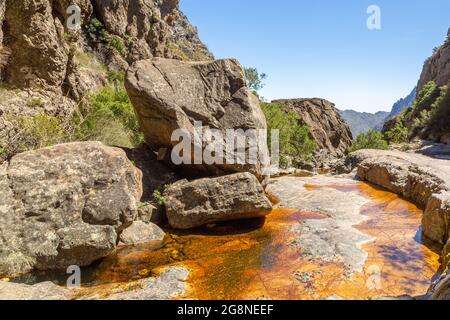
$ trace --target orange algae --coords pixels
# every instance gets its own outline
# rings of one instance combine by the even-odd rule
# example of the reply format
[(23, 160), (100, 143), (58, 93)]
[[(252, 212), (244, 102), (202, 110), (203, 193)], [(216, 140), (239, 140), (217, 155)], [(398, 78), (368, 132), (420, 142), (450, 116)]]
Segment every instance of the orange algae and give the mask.
[[(177, 264), (188, 267), (192, 272), (188, 281), (190, 290), (182, 298), (203, 299), (319, 299), (334, 295), (349, 299), (365, 299), (382, 296), (423, 295), (439, 267), (438, 247), (435, 251), (426, 247), (421, 239), (419, 229), (422, 211), (413, 205), (388, 192), (379, 190), (363, 183), (327, 186), (346, 192), (357, 192), (371, 200), (361, 211), (368, 219), (354, 227), (376, 239), (361, 246), (368, 256), (362, 272), (348, 277), (343, 276), (347, 271), (342, 263), (303, 259), (298, 246), (292, 246), (298, 236), (291, 230), (291, 226), (304, 220), (317, 219), (326, 219), (327, 215), (315, 212), (305, 212), (294, 209), (276, 209), (265, 219), (248, 220), (218, 224), (212, 228), (203, 228), (192, 231), (167, 230), (169, 234), (162, 249), (156, 250), (151, 247), (120, 248), (111, 256), (103, 260), (95, 274), (95, 284), (100, 288), (111, 282), (118, 283), (135, 280), (157, 274), (164, 267)], [(325, 186), (304, 185), (307, 190), (313, 191)]]

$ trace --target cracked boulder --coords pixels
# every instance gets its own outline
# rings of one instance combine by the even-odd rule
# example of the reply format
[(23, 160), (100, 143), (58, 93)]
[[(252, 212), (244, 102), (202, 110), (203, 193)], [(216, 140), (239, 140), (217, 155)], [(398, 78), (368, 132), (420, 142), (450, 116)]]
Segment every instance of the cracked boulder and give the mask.
[[(189, 157), (189, 161), (183, 161), (187, 174), (198, 173), (197, 177), (221, 175), (225, 173), (248, 172), (255, 174), (258, 178), (262, 176), (262, 159), (261, 154), (268, 154), (267, 146), (262, 147), (259, 154), (250, 161), (238, 161), (243, 159), (235, 154), (236, 149), (228, 149), (224, 147), (228, 129), (241, 129), (245, 131), (249, 129), (267, 129), (266, 120), (260, 107), (258, 98), (251, 92), (246, 83), (242, 66), (235, 60), (220, 60), (204, 62), (188, 62), (159, 58), (148, 60), (138, 61), (129, 69), (126, 80), (126, 87), (131, 100), (136, 111), (147, 143), (153, 150), (158, 151), (162, 149), (170, 152), (179, 143), (180, 139), (172, 139), (172, 134), (177, 130), (182, 129), (185, 133), (189, 133), (192, 145), (194, 151), (194, 138), (196, 134), (205, 136), (206, 128), (213, 129), (220, 134), (222, 138), (215, 136), (212, 140), (224, 151), (222, 155), (216, 155), (219, 161), (195, 161), (194, 152), (183, 154), (183, 158)], [(249, 147), (245, 152), (245, 157), (249, 160), (249, 151), (253, 148)], [(206, 152), (206, 146), (202, 144), (201, 148)], [(234, 161), (229, 161), (229, 156), (233, 157)], [(200, 139), (204, 144), (206, 139)]]
[(137, 204), (142, 194), (141, 172), (132, 165), (122, 150), (105, 146), (98, 142), (81, 142), (60, 145), (19, 154), (0, 165), (0, 275), (12, 275), (29, 272), (35, 269), (41, 270), (65, 268), (70, 265), (86, 266), (112, 252), (115, 248), (118, 241), (118, 234), (132, 223), (138, 212)]

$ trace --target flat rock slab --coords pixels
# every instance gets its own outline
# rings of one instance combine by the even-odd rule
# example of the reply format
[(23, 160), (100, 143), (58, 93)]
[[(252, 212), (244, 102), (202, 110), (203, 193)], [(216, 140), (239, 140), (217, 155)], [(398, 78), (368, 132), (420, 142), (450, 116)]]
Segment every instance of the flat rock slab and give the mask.
[(92, 287), (76, 289), (70, 289), (59, 286), (51, 282), (44, 282), (32, 285), (10, 282), (0, 281), (0, 300), (164, 300), (176, 298), (182, 296), (188, 288), (187, 281), (190, 272), (186, 268), (178, 266), (172, 266), (164, 269), (157, 276), (139, 280), (125, 284), (111, 284), (106, 290), (102, 287)]
[(68, 300), (72, 298), (72, 294), (71, 290), (61, 287), (56, 285), (51, 282), (45, 282), (34, 285), (30, 285), (15, 283), (10, 282), (0, 281), (0, 300)]
[(130, 291), (128, 291), (111, 295), (107, 300), (164, 300), (176, 298), (184, 294), (188, 287), (187, 286), (186, 281), (189, 275), (189, 270), (183, 267), (174, 266), (168, 268), (163, 271), (156, 277), (140, 280), (136, 285), (140, 288)]
[(356, 180), (320, 176), (301, 178), (288, 176), (273, 180), (266, 190), (281, 200), (280, 205), (284, 207), (316, 212), (321, 212), (328, 215), (328, 219), (314, 220), (306, 220), (292, 226), (298, 236), (296, 244), (302, 252), (302, 256), (312, 260), (317, 259), (327, 262), (342, 262), (346, 267), (349, 275), (355, 272), (361, 272), (368, 255), (359, 247), (364, 243), (374, 239), (357, 230), (353, 226), (363, 221), (365, 217), (360, 214), (360, 210), (369, 200), (357, 194), (338, 190), (332, 186), (341, 185), (356, 185)]

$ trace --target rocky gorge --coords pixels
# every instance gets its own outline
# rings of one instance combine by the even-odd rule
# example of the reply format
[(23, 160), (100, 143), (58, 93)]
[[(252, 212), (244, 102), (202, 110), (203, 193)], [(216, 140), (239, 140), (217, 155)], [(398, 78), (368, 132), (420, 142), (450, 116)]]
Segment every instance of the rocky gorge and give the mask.
[[(235, 142), (253, 130), (267, 131), (269, 125), (259, 99), (249, 87), (244, 68), (236, 59), (215, 60), (180, 9), (177, 0), (98, 1), (94, 0), (75, 0), (82, 13), (79, 29), (71, 30), (65, 24), (69, 2), (64, 0), (0, 0), (0, 231), (0, 299), (45, 300), (103, 299), (114, 300), (197, 299), (449, 299), (450, 225), (450, 150), (447, 145), (428, 143), (423, 147), (406, 152), (397, 150), (362, 150), (351, 152), (353, 135), (332, 102), (320, 98), (275, 100), (272, 104), (283, 106), (283, 112), (295, 115), (295, 122), (307, 129), (309, 139), (314, 142), (313, 162), (308, 168), (289, 168), (272, 176), (267, 174), (262, 154), (269, 154), (270, 143), (240, 147)], [(90, 96), (109, 87), (124, 94), (132, 107), (131, 113), (115, 100), (112, 108), (114, 116), (101, 123), (101, 127), (112, 127), (116, 118), (125, 117), (123, 128), (138, 130), (138, 144), (130, 146), (91, 140), (92, 132), (77, 132), (95, 126), (90, 113), (81, 112)], [(437, 57), (429, 61), (419, 84), (434, 77), (442, 85), (449, 80), (440, 62), (447, 53), (444, 46)], [(70, 132), (70, 139), (52, 140), (46, 145), (33, 141), (32, 147), (17, 147), (29, 130), (34, 138)], [(186, 161), (180, 163), (172, 156), (179, 143), (172, 134), (181, 131), (188, 141), (179, 157)], [(194, 138), (210, 129), (217, 135), (212, 148), (204, 141), (199, 142)], [(80, 282), (73, 286), (68, 281), (70, 270), (80, 270)], [(222, 139), (230, 130), (237, 131), (231, 147)], [(204, 156), (208, 151), (215, 163), (198, 162), (198, 153)], [(100, 108), (92, 109), (100, 115), (109, 100), (100, 95)], [(41, 119), (36, 128), (30, 125), (35, 118)], [(240, 151), (243, 159), (233, 156)]]

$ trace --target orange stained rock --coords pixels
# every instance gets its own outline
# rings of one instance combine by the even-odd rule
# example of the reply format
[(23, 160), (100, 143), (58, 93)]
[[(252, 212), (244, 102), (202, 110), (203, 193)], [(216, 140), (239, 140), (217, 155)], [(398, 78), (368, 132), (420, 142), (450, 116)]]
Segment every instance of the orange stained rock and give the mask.
[[(361, 246), (369, 255), (362, 272), (346, 278), (346, 268), (338, 262), (309, 261), (303, 258), (297, 246), (292, 246), (298, 236), (291, 231), (292, 225), (303, 220), (328, 218), (324, 213), (304, 212), (293, 209), (276, 209), (265, 219), (241, 221), (230, 223), (219, 223), (213, 228), (204, 228), (193, 231), (170, 231), (163, 248), (155, 251), (151, 247), (123, 248), (104, 260), (97, 270), (95, 279), (98, 285), (110, 282), (122, 282), (139, 279), (157, 273), (162, 267), (177, 264), (189, 267), (192, 271), (188, 281), (190, 290), (182, 298), (205, 299), (319, 299), (334, 295), (350, 299), (365, 299), (383, 296), (420, 295), (425, 293), (433, 276), (439, 268), (439, 254), (423, 245), (419, 230), (422, 211), (391, 193), (379, 190), (363, 183), (351, 185), (326, 186), (346, 192), (357, 192), (371, 200), (361, 211), (367, 216), (367, 220), (354, 227), (376, 239)], [(324, 186), (305, 185), (311, 192)]]

